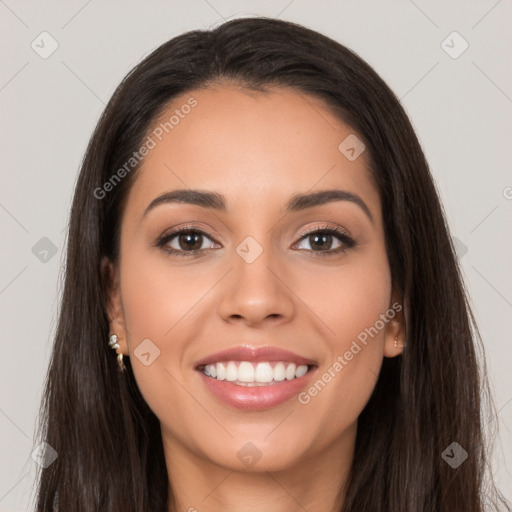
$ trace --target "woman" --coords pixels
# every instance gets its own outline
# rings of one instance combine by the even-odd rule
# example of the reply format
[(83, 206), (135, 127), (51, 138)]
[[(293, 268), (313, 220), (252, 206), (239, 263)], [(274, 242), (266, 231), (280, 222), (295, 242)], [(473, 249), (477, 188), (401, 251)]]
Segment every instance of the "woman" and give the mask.
[(76, 187), (71, 215), (64, 294), (42, 411), (41, 436), (59, 455), (41, 474), (37, 511), (292, 511), (481, 511), (505, 502), (485, 478), (487, 463), (481, 395), (487, 388), (474, 349), (480, 338), (467, 300), (446, 221), (425, 158), (410, 123), (394, 94), (367, 64), (344, 46), (298, 24), (265, 18), (233, 19), (213, 30), (188, 32), (163, 44), (126, 76), (107, 105), (88, 147)]

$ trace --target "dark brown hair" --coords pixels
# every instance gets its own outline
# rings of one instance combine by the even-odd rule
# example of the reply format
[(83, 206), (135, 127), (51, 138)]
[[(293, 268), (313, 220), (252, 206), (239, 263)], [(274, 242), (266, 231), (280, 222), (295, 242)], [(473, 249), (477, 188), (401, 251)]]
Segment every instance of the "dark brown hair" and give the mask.
[[(370, 66), (348, 48), (312, 30), (290, 22), (260, 17), (235, 19), (212, 30), (190, 31), (161, 45), (126, 76), (107, 105), (90, 140), (77, 182), (70, 219), (64, 285), (57, 330), (41, 408), (39, 436), (57, 451), (59, 457), (40, 474), (36, 511), (86, 512), (167, 512), (174, 502), (169, 489), (159, 422), (140, 394), (128, 359), (126, 373), (118, 373), (115, 355), (108, 346), (109, 324), (106, 312), (106, 283), (100, 267), (103, 257), (118, 261), (119, 229), (125, 200), (136, 173), (136, 167), (101, 199), (95, 194), (140, 146), (154, 122), (173, 98), (193, 90), (228, 81), (259, 92), (278, 86), (320, 98), (363, 139), (370, 156), (371, 172), (380, 193), (388, 257), (394, 286), (403, 294), (407, 344), (401, 357), (385, 359), (373, 394), (359, 418), (355, 453), (342, 512), (481, 512), (505, 503), (492, 484), (492, 477), (484, 486), (484, 476), (488, 468), (481, 397), (487, 397), (484, 358), (480, 369), (476, 350), (481, 347), (480, 336), (470, 308), (444, 213), (425, 158), (411, 125), (396, 96)], [(454, 440), (468, 452), (468, 459), (455, 469), (444, 461), (441, 454)]]

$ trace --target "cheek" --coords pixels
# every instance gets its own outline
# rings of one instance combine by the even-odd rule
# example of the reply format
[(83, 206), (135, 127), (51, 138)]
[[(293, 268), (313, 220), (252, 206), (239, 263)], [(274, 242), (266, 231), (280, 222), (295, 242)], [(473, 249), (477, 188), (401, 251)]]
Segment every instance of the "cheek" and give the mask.
[[(386, 315), (390, 306), (391, 288), (391, 278), (387, 261), (383, 254), (375, 254), (365, 262), (360, 261), (358, 265), (349, 265), (337, 268), (335, 273), (327, 279), (325, 275), (321, 276), (324, 284), (320, 289), (310, 286), (308, 297), (309, 303), (324, 325), (325, 357), (317, 371), (317, 376), (313, 384), (298, 400), (313, 417), (330, 420), (321, 422), (325, 430), (324, 434), (328, 437), (328, 431), (332, 436), (356, 420), (372, 394), (383, 359), (384, 335), (389, 319)], [(304, 286), (302, 294), (305, 294), (308, 287)]]
[[(140, 248), (134, 243), (123, 255), (121, 262), (121, 291), (125, 323), (128, 334), (130, 360), (137, 385), (146, 403), (160, 421), (167, 438), (176, 438), (181, 443), (200, 454), (218, 442), (218, 432), (215, 427), (210, 427), (211, 419), (203, 408), (198, 405), (196, 390), (190, 387), (190, 373), (187, 366), (190, 360), (188, 353), (192, 340), (200, 338), (203, 325), (197, 318), (211, 311), (208, 293), (220, 278), (208, 264), (194, 265), (168, 260), (165, 255), (149, 254), (147, 249)], [(137, 356), (141, 342), (148, 338), (159, 351), (158, 357), (148, 366), (142, 363)], [(205, 445), (200, 450), (201, 442)]]
[[(190, 397), (180, 384), (183, 380), (184, 359), (188, 356), (190, 341), (199, 337), (201, 333), (201, 323), (196, 319), (204, 313), (208, 303), (207, 294), (220, 278), (209, 265), (171, 265), (164, 255), (150, 256), (146, 251), (134, 249), (125, 252), (121, 264), (121, 290), (124, 315), (130, 359), (137, 384), (144, 398), (152, 410), (161, 418), (172, 408), (183, 408), (186, 403), (190, 402)], [(138, 357), (149, 352), (149, 357)]]
[[(354, 269), (344, 277), (343, 282), (337, 289), (333, 289), (331, 294), (337, 307), (337, 313), (334, 330), (342, 335), (343, 342), (350, 338), (351, 340), (356, 338), (374, 325), (381, 315), (388, 310), (391, 293), (391, 282), (385, 267), (369, 267), (365, 269)], [(378, 331), (382, 338), (383, 332), (382, 328)]]
[(129, 333), (130, 343), (130, 350), (134, 350), (137, 344), (144, 338), (148, 338), (175, 343), (179, 342), (180, 337), (175, 334), (182, 328), (182, 323), (189, 323), (195, 312), (195, 307), (201, 298), (215, 282), (214, 276), (206, 269), (201, 266), (189, 267), (177, 265), (172, 265), (167, 261), (165, 256), (153, 257), (148, 257), (147, 253), (133, 251), (124, 259), (121, 270), (122, 276), (122, 283), (121, 290), (126, 323)]
[(331, 350), (339, 351), (344, 349), (348, 340), (355, 339), (360, 333), (374, 325), (380, 314), (384, 314), (390, 306), (391, 288), (391, 277), (385, 254), (380, 254), (377, 250), (374, 254), (340, 266), (317, 270), (309, 274), (302, 272), (300, 278), (297, 282), (300, 287), (297, 293), (309, 306), (325, 327), (325, 331)]

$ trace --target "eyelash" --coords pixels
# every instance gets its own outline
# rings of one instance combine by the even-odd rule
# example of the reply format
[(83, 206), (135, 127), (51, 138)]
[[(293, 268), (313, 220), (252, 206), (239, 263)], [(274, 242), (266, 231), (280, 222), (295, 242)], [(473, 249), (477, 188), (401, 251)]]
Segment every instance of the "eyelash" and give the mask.
[[(341, 241), (343, 245), (336, 249), (332, 249), (327, 251), (318, 251), (308, 250), (317, 254), (322, 257), (334, 256), (344, 252), (356, 246), (355, 240), (345, 232), (335, 228), (326, 225), (301, 233), (298, 242), (313, 234), (323, 234), (334, 235)], [(185, 226), (179, 229), (166, 234), (160, 237), (157, 241), (155, 245), (170, 254), (178, 256), (194, 256), (207, 249), (198, 249), (190, 251), (186, 251), (166, 248), (164, 250), (163, 247), (178, 235), (187, 234), (198, 234), (203, 235), (215, 242), (213, 235), (192, 225), (190, 226)]]

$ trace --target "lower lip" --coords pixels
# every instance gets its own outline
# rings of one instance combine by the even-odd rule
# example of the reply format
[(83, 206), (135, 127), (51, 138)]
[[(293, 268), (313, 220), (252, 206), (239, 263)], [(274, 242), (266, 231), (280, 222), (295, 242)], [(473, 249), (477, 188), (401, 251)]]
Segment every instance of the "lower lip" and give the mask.
[(313, 367), (304, 376), (290, 380), (285, 380), (276, 384), (265, 386), (252, 386), (252, 387), (236, 385), (229, 381), (216, 379), (205, 375), (202, 371), (197, 370), (204, 383), (211, 393), (228, 405), (241, 409), (257, 410), (266, 409), (282, 404), (300, 392), (306, 386), (317, 367)]

